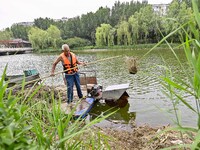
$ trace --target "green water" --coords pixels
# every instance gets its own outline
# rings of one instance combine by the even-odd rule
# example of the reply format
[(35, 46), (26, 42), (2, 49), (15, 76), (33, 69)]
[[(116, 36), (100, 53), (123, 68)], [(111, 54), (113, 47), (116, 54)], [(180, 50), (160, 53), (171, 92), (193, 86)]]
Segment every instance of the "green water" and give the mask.
[[(167, 49), (163, 49), (161, 50), (155, 50), (137, 62), (139, 70), (136, 75), (129, 74), (127, 65), (125, 62), (125, 56), (132, 56), (140, 58), (148, 51), (146, 50), (121, 50), (99, 51), (76, 52), (79, 61), (92, 62), (114, 56), (120, 56), (119, 58), (101, 61), (94, 63), (85, 67), (80, 67), (79, 71), (90, 70), (97, 70), (97, 76), (98, 84), (103, 86), (104, 90), (108, 85), (113, 85), (126, 83), (130, 83), (130, 88), (126, 91), (129, 95), (128, 103), (126, 107), (122, 108), (116, 113), (100, 124), (100, 126), (115, 126), (119, 127), (116, 122), (125, 128), (132, 124), (135, 121), (137, 125), (148, 124), (152, 126), (157, 126), (169, 124), (175, 124), (170, 120), (175, 118), (172, 110), (172, 103), (162, 92), (162, 87), (159, 81), (159, 76), (163, 75), (165, 71), (162, 66), (166, 64), (172, 69), (175, 74), (181, 75), (180, 67), (172, 53)], [(9, 55), (5, 56), (0, 56), (0, 71), (1, 73), (8, 62), (8, 74), (22, 74), (24, 70), (36, 68), (42, 76), (46, 76), (50, 74), (52, 64), (58, 54), (30, 54)], [(181, 116), (182, 122), (185, 125), (196, 126), (196, 116), (184, 106), (181, 104), (179, 105), (180, 113), (183, 112)], [(111, 108), (104, 103), (97, 103), (90, 113), (90, 119)], [(56, 78), (44, 80), (47, 85), (63, 85), (62, 75), (58, 75)], [(177, 55), (181, 58), (181, 62), (186, 66), (184, 54), (182, 50), (177, 50)], [(191, 105), (195, 105), (193, 98), (187, 97), (188, 101)], [(61, 64), (57, 65), (56, 72), (63, 70)]]

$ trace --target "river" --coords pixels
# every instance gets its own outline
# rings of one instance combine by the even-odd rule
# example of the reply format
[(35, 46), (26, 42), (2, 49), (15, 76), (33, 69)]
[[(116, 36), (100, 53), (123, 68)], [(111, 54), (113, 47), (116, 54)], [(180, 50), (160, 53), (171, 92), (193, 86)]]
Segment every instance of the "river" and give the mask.
[[(149, 50), (109, 50), (97, 51), (93, 50), (89, 51), (74, 51), (77, 55), (79, 61), (92, 62), (114, 56), (122, 56), (118, 58), (97, 62), (85, 67), (80, 67), (80, 71), (89, 70), (97, 70), (97, 76), (98, 84), (103, 86), (103, 89), (110, 85), (113, 85), (125, 83), (130, 83), (130, 88), (126, 91), (129, 95), (128, 103), (126, 107), (122, 108), (115, 114), (108, 118), (104, 123), (105, 126), (115, 126), (115, 121), (121, 122), (121, 125), (126, 126), (134, 122), (138, 125), (147, 124), (151, 126), (160, 126), (170, 124), (174, 125), (173, 119), (175, 118), (171, 100), (162, 92), (162, 86), (160, 83), (159, 77), (165, 73), (165, 72), (162, 66), (167, 65), (176, 74), (182, 76), (180, 68), (172, 52), (168, 49), (162, 49), (158, 50), (155, 50), (148, 54), (144, 58), (137, 62), (139, 70), (136, 75), (129, 74), (127, 65), (125, 62), (125, 56), (132, 56), (140, 58)], [(23, 74), (23, 70), (33, 69), (34, 68), (38, 70), (42, 77), (50, 75), (52, 64), (58, 54), (40, 54), (28, 53), (24, 54), (0, 56), (0, 76), (2, 73), (7, 63), (8, 64), (7, 73), (8, 75), (17, 74)], [(179, 115), (181, 119), (181, 124), (189, 126), (196, 126), (197, 120), (197, 115), (192, 112), (186, 107), (181, 102), (178, 106), (179, 110)], [(62, 76), (60, 75), (55, 76), (57, 77), (45, 79), (45, 84), (54, 86), (63, 84)], [(107, 110), (109, 106), (99, 103), (98, 102), (90, 114), (99, 114), (103, 111)], [(186, 60), (184, 54), (181, 50), (176, 50), (184, 66)], [(195, 107), (195, 102), (192, 97), (187, 97), (189, 103)], [(59, 63), (55, 71), (57, 72), (62, 71), (62, 67)]]

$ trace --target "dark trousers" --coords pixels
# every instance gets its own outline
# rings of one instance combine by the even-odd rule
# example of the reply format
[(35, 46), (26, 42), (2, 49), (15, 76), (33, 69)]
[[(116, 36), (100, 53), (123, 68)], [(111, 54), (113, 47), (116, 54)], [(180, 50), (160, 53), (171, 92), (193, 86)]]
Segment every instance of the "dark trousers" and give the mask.
[(76, 74), (68, 75), (70, 74), (65, 74), (65, 78), (67, 82), (67, 98), (68, 98), (67, 102), (70, 103), (73, 101), (73, 90), (74, 84), (75, 84), (77, 91), (78, 97), (80, 98), (84, 97), (83, 96), (80, 85), (80, 80), (79, 73), (74, 73)]

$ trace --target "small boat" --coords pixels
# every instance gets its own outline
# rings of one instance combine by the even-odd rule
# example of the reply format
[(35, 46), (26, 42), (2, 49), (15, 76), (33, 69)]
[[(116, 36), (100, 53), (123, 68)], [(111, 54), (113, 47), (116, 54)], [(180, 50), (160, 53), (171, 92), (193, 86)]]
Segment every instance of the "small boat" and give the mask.
[(76, 108), (76, 110), (74, 114), (74, 118), (78, 118), (81, 117), (79, 118), (84, 119), (90, 111), (92, 108), (95, 102), (95, 98), (91, 97), (88, 97), (83, 100), (81, 102)]
[(119, 99), (126, 91), (129, 87), (129, 83), (125, 83), (127, 84), (121, 84), (108, 86), (103, 92), (103, 99), (107, 99), (108, 100), (110, 99), (115, 101)]
[(23, 78), (25, 76), (23, 75), (6, 75), (5, 80), (6, 81), (15, 79), (19, 78)]
[(40, 76), (37, 70), (35, 69), (31, 69), (33, 70), (26, 70), (25, 69), (24, 74), (18, 75), (6, 75), (5, 80), (8, 84), (8, 88), (14, 86), (14, 85), (18, 85), (22, 84), (22, 83), (24, 79), (26, 83), (26, 85), (31, 85), (37, 82), (41, 81), (40, 78)]
[[(80, 103), (78, 105), (77, 103), (76, 109), (74, 113), (74, 118), (79, 118), (84, 119), (88, 114), (93, 107), (96, 101), (97, 102), (99, 100), (104, 99), (107, 104), (108, 102), (108, 105), (113, 106), (125, 107), (128, 102), (128, 100), (127, 100), (129, 96), (127, 92), (126, 91), (129, 87), (129, 83), (109, 86), (103, 91), (103, 87), (97, 84), (96, 73), (96, 71), (94, 76), (91, 76), (92, 72), (90, 71), (89, 71), (82, 73), (80, 74), (84, 75), (80, 77), (81, 83), (87, 90), (87, 94), (86, 98), (82, 99)], [(67, 105), (66, 114), (69, 114), (71, 110), (72, 110), (74, 106), (71, 104)], [(90, 76), (87, 76), (88, 72)]]
[(122, 107), (126, 106), (126, 105), (128, 102), (128, 98), (129, 96), (127, 92), (126, 91), (129, 87), (129, 83), (125, 83), (127, 84), (121, 84), (108, 86), (103, 92), (102, 95), (102, 99), (104, 99), (107, 104), (111, 106), (117, 106)]
[(96, 85), (93, 86), (90, 91), (87, 97), (80, 102), (76, 108), (74, 115), (75, 118), (81, 117), (80, 118), (84, 119), (93, 107), (95, 103), (96, 102), (101, 99), (104, 99), (106, 103), (110, 106), (115, 107), (121, 107), (121, 108), (126, 106), (128, 102), (128, 98), (129, 96), (127, 92), (126, 91), (129, 87), (129, 83), (124, 84), (114, 85), (108, 86), (103, 92), (102, 89), (103, 89), (102, 86)]
[[(84, 97), (78, 105), (77, 103), (76, 109), (73, 115), (75, 119), (79, 118), (84, 119), (88, 114), (93, 107), (95, 103), (98, 99), (102, 98), (102, 86), (98, 85), (97, 84), (96, 71), (92, 70), (88, 71), (84, 71), (80, 72), (80, 83), (85, 89), (86, 87), (87, 95), (85, 99)], [(68, 114), (73, 108), (71, 104), (69, 104), (66, 113)]]
[(102, 96), (102, 86), (94, 85), (91, 90), (90, 93), (88, 93), (87, 97), (82, 100), (81, 101), (76, 108), (74, 115), (74, 118), (78, 118), (81, 117), (79, 118), (84, 119), (90, 111), (94, 105), (97, 100)]

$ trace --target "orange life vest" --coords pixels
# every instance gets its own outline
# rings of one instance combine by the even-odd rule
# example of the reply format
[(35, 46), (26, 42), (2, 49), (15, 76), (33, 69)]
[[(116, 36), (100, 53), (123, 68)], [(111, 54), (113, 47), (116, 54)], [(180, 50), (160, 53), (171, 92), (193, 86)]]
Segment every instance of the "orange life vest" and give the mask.
[[(76, 57), (74, 53), (70, 52), (71, 62), (69, 60), (65, 54), (63, 53), (60, 54), (61, 58), (62, 56), (63, 64), (63, 69), (66, 70), (68, 70), (64, 72), (67, 74), (71, 74), (74, 73), (78, 71), (77, 65), (77, 61)], [(69, 69), (72, 68), (74, 69)]]

